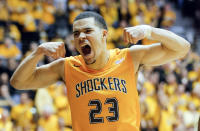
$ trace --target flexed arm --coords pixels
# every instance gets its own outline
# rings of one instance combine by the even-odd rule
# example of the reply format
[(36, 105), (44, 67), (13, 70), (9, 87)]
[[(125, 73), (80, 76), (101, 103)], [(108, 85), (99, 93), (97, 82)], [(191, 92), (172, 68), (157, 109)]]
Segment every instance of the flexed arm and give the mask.
[(124, 33), (124, 40), (127, 42), (135, 43), (139, 40), (146, 38), (151, 38), (151, 39), (159, 41), (160, 43), (149, 45), (140, 45), (132, 46), (130, 49), (131, 54), (133, 58), (136, 69), (137, 68), (141, 65), (153, 66), (158, 65), (164, 64), (168, 62), (182, 57), (186, 55), (188, 52), (190, 48), (190, 43), (183, 38), (167, 30), (156, 28), (146, 25), (140, 25), (142, 26), (137, 26), (133, 27), (125, 28)]
[(63, 78), (64, 78), (64, 59), (59, 59), (49, 64), (38, 67), (36, 66), (40, 59), (45, 55), (53, 57), (55, 59), (66, 56), (65, 55), (65, 52), (64, 43), (60, 42), (49, 42), (41, 44), (35, 51), (34, 51), (27, 57), (22, 61), (16, 70), (11, 78), (10, 83), (11, 81), (11, 85), (18, 89), (35, 89), (43, 87), (51, 84), (57, 81), (58, 79)]

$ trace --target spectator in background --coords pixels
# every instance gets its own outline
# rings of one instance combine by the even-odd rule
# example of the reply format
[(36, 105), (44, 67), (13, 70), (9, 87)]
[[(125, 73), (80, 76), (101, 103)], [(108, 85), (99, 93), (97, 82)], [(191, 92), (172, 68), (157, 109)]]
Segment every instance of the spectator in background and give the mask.
[(65, 122), (63, 118), (59, 118), (58, 120), (59, 128), (60, 131), (72, 131), (71, 127), (66, 127)]
[(8, 85), (9, 83), (9, 77), (7, 72), (4, 72), (0, 74), (0, 81), (3, 85), (4, 84)]
[(56, 8), (58, 12), (65, 13), (67, 10), (67, 4), (68, 0), (54, 0), (54, 5)]
[(118, 16), (119, 14), (118, 18), (120, 22), (123, 21), (127, 23), (127, 26), (131, 18), (129, 11), (127, 7), (128, 7), (128, 0), (120, 0), (120, 6), (118, 8)]
[(48, 89), (46, 88), (42, 88), (44, 89), (38, 89), (36, 93), (35, 99), (34, 102), (35, 100), (35, 105), (39, 114), (42, 115), (43, 111), (48, 104), (49, 109), (51, 106), (51, 108), (55, 113), (55, 109), (53, 103), (53, 99), (48, 91)]
[[(142, 92), (141, 90), (140, 96), (140, 100), (141, 108), (143, 108), (143, 112), (142, 110), (141, 115), (143, 115), (142, 120), (143, 118), (141, 125), (143, 130), (151, 129), (152, 131), (157, 130), (159, 129), (157, 128), (159, 124), (160, 116), (160, 112), (159, 105), (157, 101), (157, 96), (156, 96), (157, 91), (156, 91), (158, 87), (159, 77), (159, 73), (157, 72), (151, 72), (148, 77), (148, 80), (143, 83)], [(158, 114), (155, 116), (156, 112)]]
[(168, 2), (166, 5), (165, 3), (164, 9), (165, 7), (164, 11), (165, 9), (164, 14), (164, 18), (162, 22), (162, 27), (166, 29), (169, 29), (167, 28), (172, 27), (172, 24), (173, 26), (176, 19), (176, 14), (175, 13), (171, 8), (171, 6)]
[(0, 45), (0, 58), (4, 59), (15, 58), (17, 60), (19, 60), (21, 57), (21, 52), (14, 43), (14, 42), (10, 37), (6, 37), (3, 44)]
[(15, 103), (12, 99), (10, 94), (9, 91), (8, 85), (4, 84), (3, 83), (0, 87), (0, 107), (2, 107), (6, 109), (11, 110), (11, 106), (12, 108), (15, 104)]
[(14, 126), (10, 118), (10, 114), (8, 110), (6, 109), (0, 108), (0, 129), (2, 129), (6, 131), (13, 131), (13, 128)]
[(39, 113), (41, 117), (43, 114), (44, 108), (45, 110), (47, 106), (55, 115), (56, 112), (57, 117), (62, 118), (64, 119), (64, 123), (66, 127), (70, 129), (72, 128), (71, 117), (71, 113), (68, 100), (66, 94), (66, 88), (63, 83), (59, 82), (57, 82), (57, 83), (50, 86), (47, 87), (49, 88), (44, 88), (38, 89), (36, 95), (35, 100), (35, 104)]
[(67, 127), (72, 129), (72, 123), (71, 112), (69, 102), (67, 97), (66, 86), (65, 88), (64, 83), (63, 83), (59, 86), (55, 88), (60, 88), (60, 90), (56, 89), (53, 91), (55, 91), (57, 95), (54, 96), (54, 104), (57, 110), (57, 113), (58, 117), (63, 118), (66, 126), (67, 126)]
[(164, 20), (165, 10), (164, 6), (161, 6), (159, 9), (158, 15), (158, 19), (157, 26), (155, 27), (161, 28), (162, 26), (162, 21)]
[(28, 93), (25, 92), (21, 94), (20, 99), (20, 104), (14, 106), (11, 110), (11, 117), (15, 124), (16, 128), (17, 128), (21, 130), (27, 130), (34, 129), (34, 125), (32, 123), (33, 115), (31, 111), (31, 110), (33, 107), (33, 102), (29, 97)]
[(68, 4), (69, 16), (69, 24), (72, 25), (74, 19), (78, 14), (87, 9), (87, 5), (86, 1), (82, 0), (69, 0)]
[(194, 131), (195, 125), (197, 125), (198, 121), (198, 120), (200, 113), (198, 113), (195, 106), (193, 102), (189, 102), (188, 105), (187, 110), (183, 112), (183, 116), (181, 117), (183, 117), (183, 121), (185, 125), (187, 130), (190, 131)]
[(24, 58), (34, 51), (38, 46), (38, 43), (36, 42), (31, 42), (29, 46), (29, 50), (25, 53)]
[(59, 128), (58, 117), (54, 112), (52, 107), (47, 105), (43, 107), (45, 108), (43, 110), (42, 108), (42, 113), (40, 118), (39, 119), (38, 123), (39, 127), (43, 129), (45, 131), (51, 131), (49, 130), (55, 131), (59, 131)]
[(0, 58), (0, 74), (4, 72), (7, 72), (8, 74), (9, 70), (7, 67), (7, 62), (4, 62), (6, 61)]
[(14, 71), (17, 67), (19, 63), (17, 63), (19, 62), (14, 59), (13, 58), (9, 59), (8, 60), (7, 67), (8, 71), (7, 72), (10, 79), (11, 75), (15, 72)]

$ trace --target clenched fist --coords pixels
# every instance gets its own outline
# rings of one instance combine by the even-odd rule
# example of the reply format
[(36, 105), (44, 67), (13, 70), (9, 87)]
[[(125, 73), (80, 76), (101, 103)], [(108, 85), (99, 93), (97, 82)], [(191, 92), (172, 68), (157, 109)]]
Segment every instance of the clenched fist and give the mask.
[(43, 43), (38, 47), (37, 52), (41, 53), (39, 54), (45, 54), (43, 55), (49, 56), (55, 59), (62, 58), (60, 57), (65, 57), (65, 52), (66, 54), (64, 43), (62, 42), (45, 42), (47, 43)]
[(137, 26), (124, 28), (124, 41), (127, 43), (132, 43), (136, 44), (139, 40), (146, 38), (150, 38), (152, 29), (152, 27), (148, 25), (139, 25)]

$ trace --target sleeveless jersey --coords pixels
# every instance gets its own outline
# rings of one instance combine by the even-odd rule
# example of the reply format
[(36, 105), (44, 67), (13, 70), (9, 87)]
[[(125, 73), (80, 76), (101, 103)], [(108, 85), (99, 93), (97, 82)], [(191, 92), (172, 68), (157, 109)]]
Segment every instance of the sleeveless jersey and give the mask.
[(70, 105), (72, 116), (72, 123), (73, 131), (139, 131), (140, 121), (140, 113), (137, 89), (136, 88), (136, 81), (134, 73), (134, 68), (131, 56), (128, 49), (114, 49), (110, 51), (110, 57), (107, 64), (103, 68), (99, 70), (88, 69), (82, 56), (78, 56), (70, 57), (66, 58), (65, 63), (65, 78), (67, 90), (67, 93)]

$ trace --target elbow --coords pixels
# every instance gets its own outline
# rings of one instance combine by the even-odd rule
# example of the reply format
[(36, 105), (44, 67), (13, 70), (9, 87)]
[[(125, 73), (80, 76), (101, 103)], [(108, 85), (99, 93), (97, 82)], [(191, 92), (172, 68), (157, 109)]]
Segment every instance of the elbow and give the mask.
[(185, 55), (190, 51), (191, 45), (189, 42), (187, 42), (184, 44), (185, 46), (183, 50), (183, 54)]
[(190, 44), (188, 44), (184, 47), (186, 48), (184, 48), (180, 51), (179, 52), (178, 54), (179, 58), (183, 58), (189, 53), (190, 49)]
[(189, 43), (187, 44), (188, 52), (189, 52), (191, 48), (191, 44)]
[(21, 85), (19, 81), (12, 78), (11, 77), (10, 82), (11, 86), (18, 90), (23, 90), (24, 89), (22, 85)]
[(10, 85), (14, 87), (15, 89), (16, 85), (16, 81), (13, 77), (13, 75), (10, 80)]
[(11, 78), (10, 81), (11, 86), (18, 90), (30, 90), (39, 88), (39, 87), (32, 84), (29, 84), (33, 82), (28, 81), (24, 82), (26, 81), (21, 81)]
[(188, 52), (190, 51), (191, 45), (188, 41), (184, 41), (184, 44), (182, 41), (182, 46), (180, 46), (180, 47), (176, 52), (182, 56), (183, 58), (186, 54), (187, 55)]
[(189, 51), (191, 47), (191, 45), (188, 41), (184, 44), (186, 45), (185, 49), (186, 47), (186, 52), (190, 52)]

